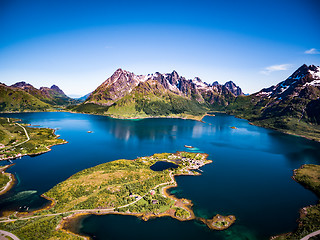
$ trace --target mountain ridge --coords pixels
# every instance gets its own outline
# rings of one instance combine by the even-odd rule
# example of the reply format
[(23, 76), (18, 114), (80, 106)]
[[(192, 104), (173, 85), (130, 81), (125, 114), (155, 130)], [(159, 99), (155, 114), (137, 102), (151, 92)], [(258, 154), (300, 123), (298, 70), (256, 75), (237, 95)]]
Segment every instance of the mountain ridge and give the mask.
[(23, 81), (14, 84), (9, 87), (15, 88), (19, 88), (42, 101), (43, 102), (52, 105), (66, 105), (78, 103), (78, 101), (71, 98), (66, 95), (58, 86), (54, 85), (53, 84), (50, 88), (46, 87), (41, 87), (38, 89), (36, 88), (32, 85)]
[(228, 113), (247, 119), (253, 123), (253, 124), (278, 130), (286, 133), (300, 135), (318, 141), (320, 140), (320, 92), (320, 67), (313, 65), (308, 66), (304, 64), (286, 79), (273, 86), (263, 89), (256, 93), (246, 96), (240, 96), (231, 104), (225, 109)]
[[(191, 99), (192, 98), (201, 103), (205, 101), (201, 95), (201, 91), (212, 91), (220, 93), (222, 88), (224, 87), (229, 90), (234, 96), (243, 95), (241, 88), (237, 86), (231, 81), (227, 82), (224, 86), (216, 82), (213, 86), (202, 81), (200, 78), (196, 77), (193, 79), (187, 79), (179, 75), (175, 70), (171, 73), (167, 73), (163, 74), (157, 72), (153, 74), (141, 75), (135, 75), (134, 73), (118, 68), (112, 75), (93, 91), (91, 95), (87, 100), (88, 103), (97, 103), (103, 105), (110, 105), (116, 100), (124, 96), (128, 92), (130, 93), (139, 83), (144, 82), (148, 80), (155, 80), (161, 84), (164, 88), (178, 95), (186, 97)], [(102, 96), (96, 97), (100, 93), (105, 93), (106, 90), (112, 91), (117, 90), (113, 95)]]
[[(226, 106), (235, 99), (237, 95), (243, 95), (242, 90), (231, 81), (223, 85), (217, 83), (214, 85), (207, 84), (197, 77), (193, 79), (187, 79), (179, 74), (174, 70), (170, 73), (163, 74), (158, 72), (153, 74), (141, 75), (137, 75), (131, 72), (118, 68), (115, 72), (93, 91), (82, 105), (74, 108), (73, 110), (78, 111), (91, 110), (98, 109), (107, 115), (117, 113), (117, 116), (124, 117), (120, 115), (128, 115), (135, 118), (137, 117), (156, 116), (162, 115), (167, 116), (171, 114), (182, 114), (195, 115), (206, 112), (210, 109), (221, 105)], [(144, 96), (138, 93), (144, 91)], [(147, 109), (148, 106), (154, 110)], [(123, 114), (119, 110), (122, 109)], [(99, 105), (100, 107), (94, 106)]]

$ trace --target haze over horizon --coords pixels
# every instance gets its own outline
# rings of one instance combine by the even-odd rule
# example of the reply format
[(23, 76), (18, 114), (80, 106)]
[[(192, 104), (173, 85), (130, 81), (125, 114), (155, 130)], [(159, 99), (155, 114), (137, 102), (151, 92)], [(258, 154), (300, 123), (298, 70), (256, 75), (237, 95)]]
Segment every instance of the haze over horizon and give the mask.
[(252, 93), (275, 84), (285, 79), (303, 64), (320, 65), (320, 44), (319, 17), (320, 2), (315, 0), (271, 1), (265, 2), (250, 0), (240, 2), (202, 1), (162, 1), (158, 3), (146, 1), (73, 1), (1, 0), (0, 5), (0, 82), (10, 85), (19, 81), (25, 81), (37, 87), (57, 85), (69, 96), (82, 96), (92, 91), (119, 68), (141, 75), (158, 72), (167, 73), (176, 70), (178, 74), (189, 79), (200, 77), (204, 82), (211, 83), (215, 81), (222, 83), (232, 80), (246, 93)]

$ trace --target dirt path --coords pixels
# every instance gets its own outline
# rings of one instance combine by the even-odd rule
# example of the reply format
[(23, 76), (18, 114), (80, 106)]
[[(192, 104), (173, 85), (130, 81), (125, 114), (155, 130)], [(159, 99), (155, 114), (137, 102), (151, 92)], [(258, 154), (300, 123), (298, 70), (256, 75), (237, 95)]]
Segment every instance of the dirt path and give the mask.
[(302, 240), (306, 240), (310, 239), (310, 238), (320, 234), (320, 230), (314, 232), (309, 234), (301, 239)]
[(20, 240), (17, 236), (9, 232), (2, 230), (0, 230), (0, 240), (8, 240), (7, 236), (14, 240)]

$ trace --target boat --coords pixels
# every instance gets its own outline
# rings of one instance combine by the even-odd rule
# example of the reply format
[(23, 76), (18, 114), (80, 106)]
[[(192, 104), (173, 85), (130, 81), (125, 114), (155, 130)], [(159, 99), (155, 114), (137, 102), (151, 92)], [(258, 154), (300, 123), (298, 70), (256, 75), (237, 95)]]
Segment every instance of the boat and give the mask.
[(184, 147), (189, 148), (193, 148), (193, 146), (185, 145), (184, 146)]

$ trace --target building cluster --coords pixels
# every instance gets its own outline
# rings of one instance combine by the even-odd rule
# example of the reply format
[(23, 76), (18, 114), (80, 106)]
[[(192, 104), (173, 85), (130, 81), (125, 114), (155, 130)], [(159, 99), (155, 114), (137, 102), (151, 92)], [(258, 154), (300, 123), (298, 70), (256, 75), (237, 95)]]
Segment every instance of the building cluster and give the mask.
[(189, 163), (189, 168), (192, 169), (197, 169), (205, 165), (205, 161), (203, 160), (197, 160), (188, 158), (184, 158), (183, 156), (182, 161), (188, 163)]

